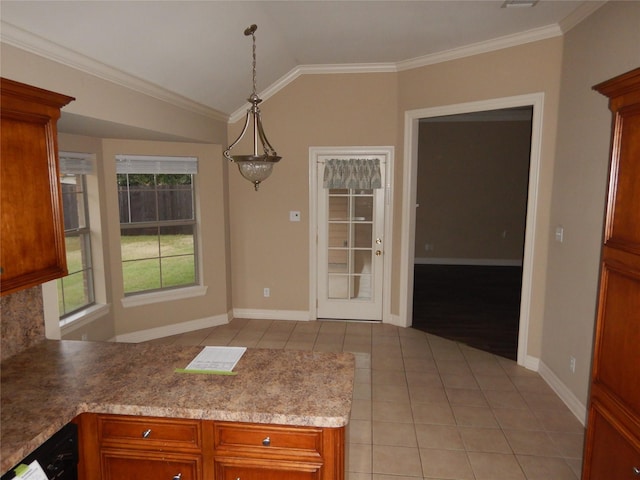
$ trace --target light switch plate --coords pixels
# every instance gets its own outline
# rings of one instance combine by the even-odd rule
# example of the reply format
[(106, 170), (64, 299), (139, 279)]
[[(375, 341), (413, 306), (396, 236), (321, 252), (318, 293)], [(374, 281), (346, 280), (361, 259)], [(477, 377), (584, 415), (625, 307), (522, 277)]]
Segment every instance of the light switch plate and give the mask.
[(289, 214), (289, 218), (291, 222), (300, 222), (301, 218), (300, 211), (290, 211)]

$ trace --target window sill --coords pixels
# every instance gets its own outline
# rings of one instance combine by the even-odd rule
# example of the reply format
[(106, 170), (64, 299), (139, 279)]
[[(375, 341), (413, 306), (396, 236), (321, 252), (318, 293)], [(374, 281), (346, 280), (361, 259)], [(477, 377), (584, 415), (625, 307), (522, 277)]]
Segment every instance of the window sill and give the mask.
[(94, 321), (99, 318), (108, 314), (110, 310), (110, 306), (107, 304), (95, 304), (72, 315), (60, 321), (60, 327), (62, 335), (69, 333), (77, 329)]
[(203, 296), (206, 294), (208, 286), (194, 286), (190, 287), (176, 289), (129, 296), (122, 299), (121, 301), (123, 308), (128, 308), (163, 302)]

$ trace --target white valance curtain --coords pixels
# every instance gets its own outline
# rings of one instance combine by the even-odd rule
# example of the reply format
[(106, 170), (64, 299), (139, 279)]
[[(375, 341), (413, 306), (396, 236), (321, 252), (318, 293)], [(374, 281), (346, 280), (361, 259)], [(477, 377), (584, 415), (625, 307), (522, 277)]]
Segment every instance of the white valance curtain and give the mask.
[(375, 189), (382, 188), (380, 165), (380, 159), (329, 159), (325, 163), (323, 182), (324, 188), (351, 189)]

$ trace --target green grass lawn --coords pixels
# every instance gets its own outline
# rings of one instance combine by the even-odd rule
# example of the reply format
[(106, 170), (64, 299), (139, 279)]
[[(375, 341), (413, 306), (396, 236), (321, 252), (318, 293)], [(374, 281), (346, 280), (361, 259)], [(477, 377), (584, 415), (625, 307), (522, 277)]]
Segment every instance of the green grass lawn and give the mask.
[[(192, 235), (161, 235), (160, 237), (151, 235), (121, 236), (121, 245), (125, 293), (130, 293), (183, 285), (195, 284), (194, 246)], [(83, 267), (81, 247), (77, 238), (68, 238), (66, 246), (67, 250), (67, 263), (69, 275), (58, 281), (59, 315), (70, 312), (88, 303), (82, 271)], [(61, 285), (64, 285), (64, 298), (61, 291)]]

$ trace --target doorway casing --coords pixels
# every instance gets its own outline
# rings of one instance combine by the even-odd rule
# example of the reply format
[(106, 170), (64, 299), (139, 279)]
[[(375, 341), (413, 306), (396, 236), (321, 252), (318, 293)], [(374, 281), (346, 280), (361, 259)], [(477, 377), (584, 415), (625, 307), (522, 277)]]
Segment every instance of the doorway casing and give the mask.
[(393, 244), (392, 240), (393, 224), (393, 198), (394, 146), (337, 146), (335, 147), (309, 147), (309, 154), (309, 295), (309, 320), (317, 320), (318, 278), (317, 258), (318, 212), (318, 195), (317, 188), (318, 182), (316, 165), (319, 161), (319, 157), (328, 155), (337, 157), (357, 155), (366, 156), (380, 156), (387, 160), (384, 186), (384, 237), (385, 241), (383, 269), (384, 271), (382, 291), (382, 323), (392, 323), (396, 317), (392, 316), (390, 310), (391, 288), (391, 262), (393, 255)]
[(536, 228), (542, 131), (544, 92), (524, 95), (405, 111), (402, 217), (402, 224), (400, 252), (400, 308), (399, 315), (401, 324), (408, 327), (412, 324), (413, 294), (413, 267), (415, 256), (415, 239), (417, 184), (419, 119), (518, 107), (532, 106), (531, 147), (523, 264), (523, 271), (517, 356), (517, 363), (536, 371), (539, 365), (536, 359), (527, 354), (530, 315), (533, 267), (536, 253), (534, 237)]

